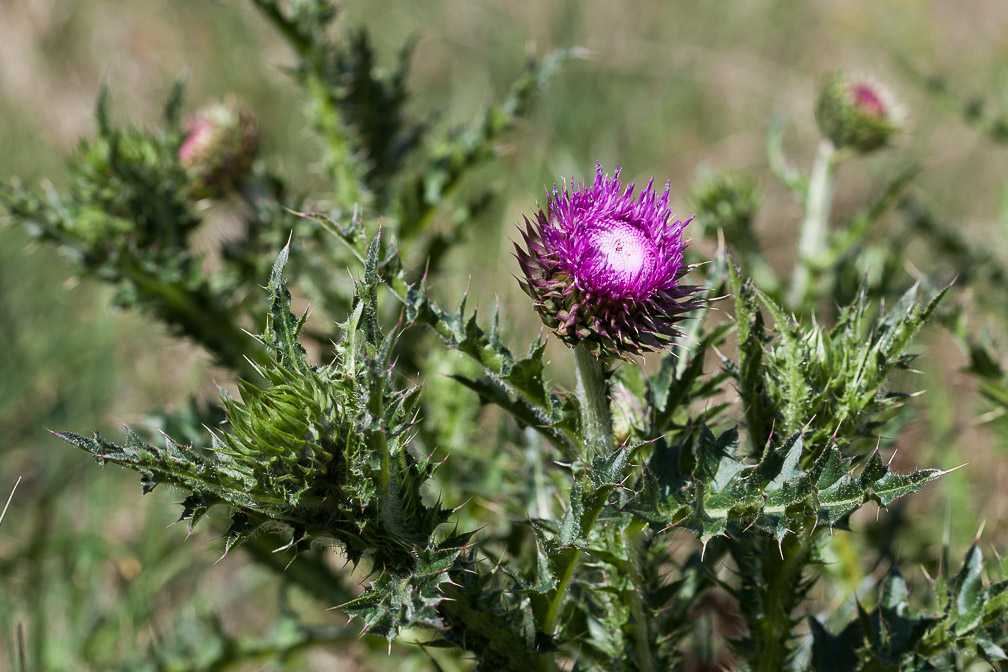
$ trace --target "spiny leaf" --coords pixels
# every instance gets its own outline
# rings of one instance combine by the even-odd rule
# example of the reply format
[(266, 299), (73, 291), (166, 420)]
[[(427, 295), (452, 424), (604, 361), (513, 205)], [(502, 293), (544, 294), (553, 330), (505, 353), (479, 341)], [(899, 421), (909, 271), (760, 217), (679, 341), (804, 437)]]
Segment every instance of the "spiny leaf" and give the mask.
[(264, 383), (257, 385), (242, 380), (239, 385), (241, 401), (223, 396), (229, 426), (213, 435), (208, 450), (196, 450), (166, 438), (164, 448), (152, 447), (130, 430), (123, 445), (110, 444), (96, 434), (91, 440), (69, 432), (57, 435), (92, 453), (100, 462), (111, 461), (139, 471), (145, 493), (162, 483), (179, 487), (191, 493), (183, 503), (183, 517), (191, 527), (215, 504), (234, 508), (231, 525), (225, 534), (225, 552), (263, 527), (284, 529), (291, 532), (291, 544), (301, 548), (317, 537), (341, 542), (353, 563), (368, 554), (376, 563), (397, 572), (415, 564), (415, 550), (429, 547), (437, 527), (446, 519), (447, 511), (425, 504), (421, 491), (437, 467), (428, 459), (415, 457), (406, 445), (417, 408), (417, 387), (400, 388), (389, 362), (393, 337), (378, 345), (358, 339), (357, 325), (366, 318), (363, 299), (344, 325), (344, 338), (335, 344), (336, 356), (328, 366), (312, 366), (297, 338), (304, 321), (290, 314), (290, 297), (282, 277), (289, 250), (285, 247), (275, 262), (270, 284), (267, 329), (260, 339), (274, 351), (274, 356), (256, 369)]
[(974, 543), (969, 550), (964, 559), (962, 567), (952, 583), (951, 589), (955, 594), (955, 613), (957, 617), (954, 628), (955, 634), (960, 635), (973, 629), (981, 623), (986, 607), (986, 592), (983, 582), (983, 563), (982, 554), (978, 545)]
[(780, 540), (788, 534), (810, 534), (818, 525), (835, 526), (870, 499), (883, 506), (918, 489), (945, 473), (936, 469), (924, 469), (906, 475), (894, 474), (876, 452), (858, 474), (846, 470), (850, 463), (834, 443), (821, 451), (808, 470), (801, 468), (801, 459), (806, 449), (802, 434), (793, 434), (781, 443), (768, 444), (761, 459), (753, 465), (739, 458), (737, 430), (730, 430), (717, 437), (703, 425), (695, 442), (672, 448), (656, 449), (646, 470), (642, 488), (625, 508), (658, 529), (674, 526), (689, 530), (705, 542), (714, 537), (725, 535), (729, 525), (734, 524), (742, 528), (756, 526)]
[(381, 235), (380, 230), (368, 246), (367, 256), (365, 260), (363, 281), (357, 283), (357, 293), (365, 307), (364, 313), (365, 319), (365, 336), (371, 345), (377, 347), (382, 340), (381, 328), (378, 321), (378, 306), (377, 301), (378, 279), (378, 267)]
[(271, 278), (267, 289), (269, 297), (269, 309), (266, 328), (263, 338), (264, 342), (271, 344), (275, 352), (278, 361), (296, 368), (304, 365), (307, 356), (304, 347), (297, 340), (307, 314), (298, 319), (294, 318), (291, 312), (291, 296), (283, 279), (283, 272), (289, 258), (290, 242), (288, 241), (274, 263)]
[(438, 144), (438, 148), (419, 169), (415, 177), (403, 185), (397, 200), (399, 235), (403, 240), (411, 240), (426, 229), (437, 207), (456, 187), (466, 173), (474, 167), (496, 156), (498, 151), (497, 141), (501, 135), (515, 126), (528, 112), (536, 94), (544, 88), (561, 65), (572, 58), (583, 57), (584, 51), (578, 47), (554, 52), (546, 56), (541, 63), (531, 59), (503, 101), (488, 106), (477, 120), (467, 128), (453, 130)]
[(722, 357), (722, 361), (736, 380), (742, 401), (751, 452), (756, 455), (769, 440), (774, 421), (774, 410), (773, 403), (768, 394), (764, 370), (764, 347), (769, 338), (765, 332), (763, 318), (756, 301), (756, 288), (749, 282), (742, 282), (740, 272), (732, 262), (728, 262), (730, 288), (734, 297), (739, 348), (737, 364)]
[(443, 628), (442, 620), (437, 611), (438, 605), (445, 599), (439, 587), (451, 580), (449, 572), (472, 535), (467, 534), (447, 539), (436, 548), (418, 551), (416, 565), (407, 573), (384, 571), (368, 587), (362, 595), (338, 606), (352, 617), (363, 617), (365, 633), (382, 636), (391, 642), (405, 628), (421, 626), (438, 630)]
[(704, 363), (708, 352), (723, 342), (733, 325), (726, 322), (702, 334), (698, 343), (692, 347), (691, 352), (665, 356), (662, 360), (659, 370), (647, 379), (647, 387), (653, 407), (655, 434), (665, 434), (674, 429), (684, 427), (675, 421), (676, 414), (695, 400), (704, 400), (716, 395), (729, 374), (721, 373), (706, 377), (702, 377)]
[[(866, 293), (862, 290), (855, 302), (840, 309), (836, 326), (829, 330), (814, 322), (803, 326), (783, 311), (772, 299), (749, 284), (743, 284), (735, 271), (729, 275), (736, 295), (736, 309), (739, 332), (739, 364), (722, 359), (737, 383), (743, 403), (750, 442), (754, 450), (768, 441), (770, 428), (785, 435), (805, 430), (807, 444), (824, 447), (835, 432), (860, 437), (874, 436), (878, 424), (902, 402), (906, 395), (888, 389), (887, 378), (894, 370), (907, 368), (913, 357), (906, 352), (911, 340), (931, 316), (949, 288), (941, 290), (925, 304), (919, 304), (917, 285), (906, 291), (897, 304), (868, 327)], [(775, 339), (766, 336), (760, 312), (759, 303), (775, 320)], [(843, 447), (855, 454), (865, 449), (853, 441)], [(813, 450), (805, 459), (816, 457)]]
[(997, 642), (1002, 642), (1008, 622), (1008, 583), (1003, 582), (986, 586), (984, 582), (984, 565), (979, 546), (975, 543), (967, 552), (959, 571), (949, 582), (940, 577), (932, 581), (931, 591), (938, 601), (937, 609), (914, 612), (911, 607), (906, 583), (896, 569), (892, 569), (883, 583), (877, 609), (868, 614), (858, 604), (858, 617), (845, 626), (839, 635), (832, 635), (813, 618), (810, 623), (813, 634), (812, 669), (817, 671), (899, 669), (923, 670), (960, 668), (977, 659), (986, 660), (989, 664), (1006, 659), (1005, 652)]
[[(516, 357), (502, 342), (497, 315), (491, 320), (489, 332), (479, 326), (476, 313), (466, 314), (466, 295), (462, 299), (457, 310), (448, 312), (430, 299), (425, 278), (415, 284), (408, 281), (401, 259), (394, 248), (377, 267), (385, 282), (405, 306), (408, 325), (426, 325), (439, 334), (449, 348), (462, 352), (483, 368), (484, 376), (477, 378), (455, 376), (456, 380), (478, 393), (483, 401), (499, 405), (508, 410), (520, 421), (528, 424), (570, 455), (577, 455), (577, 416), (572, 395), (558, 393), (550, 388), (545, 380), (543, 357), (546, 343), (540, 338), (535, 339), (524, 357)], [(360, 244), (362, 224), (354, 221), (347, 227), (336, 227), (332, 230), (350, 245)]]

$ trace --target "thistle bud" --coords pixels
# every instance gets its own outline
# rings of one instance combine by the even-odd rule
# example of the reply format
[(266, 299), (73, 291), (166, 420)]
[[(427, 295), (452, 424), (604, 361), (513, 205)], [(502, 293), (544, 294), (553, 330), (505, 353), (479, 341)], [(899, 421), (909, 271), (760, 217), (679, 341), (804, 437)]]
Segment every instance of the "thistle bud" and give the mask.
[(193, 193), (198, 197), (218, 197), (232, 190), (249, 171), (258, 148), (258, 128), (254, 119), (247, 110), (232, 102), (212, 104), (199, 110), (189, 123), (187, 136), (178, 150), (179, 161), (190, 176)]
[(594, 184), (572, 183), (572, 190), (554, 188), (545, 213), (540, 207), (532, 222), (526, 217), (522, 235), (526, 248), (515, 243), (515, 255), (525, 276), (518, 281), (531, 298), (543, 322), (571, 347), (582, 344), (598, 357), (627, 357), (658, 349), (668, 349), (668, 344), (679, 334), (678, 325), (684, 314), (701, 306), (693, 295), (697, 288), (679, 284), (691, 267), (685, 264), (683, 230), (689, 221), (670, 220), (669, 202), (670, 186), (660, 195), (653, 188), (653, 178), (635, 199), (633, 184), (621, 187), (619, 167), (611, 178), (597, 164)]
[(822, 81), (815, 109), (815, 117), (821, 131), (838, 148), (849, 148), (861, 153), (866, 153), (887, 145), (900, 129), (903, 116), (898, 104), (890, 91), (870, 77), (857, 76), (844, 72), (835, 72), (826, 76)]
[(761, 196), (756, 186), (749, 177), (740, 173), (720, 172), (704, 176), (691, 191), (687, 202), (696, 213), (696, 224), (700, 225), (703, 234), (709, 235), (718, 230), (723, 230), (727, 239), (732, 241), (749, 239), (752, 235), (752, 225), (760, 204)]

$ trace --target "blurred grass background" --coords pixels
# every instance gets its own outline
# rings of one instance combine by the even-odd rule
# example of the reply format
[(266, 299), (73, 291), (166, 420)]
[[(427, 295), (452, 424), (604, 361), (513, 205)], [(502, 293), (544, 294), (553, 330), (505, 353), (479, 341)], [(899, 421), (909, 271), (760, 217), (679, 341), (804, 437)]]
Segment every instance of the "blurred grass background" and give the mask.
[[(992, 110), (1008, 109), (1008, 4), (995, 0), (971, 3), (969, 9), (936, 0), (817, 2), (668, 2), (420, 0), (413, 2), (345, 2), (344, 24), (367, 23), (386, 65), (404, 40), (416, 38), (411, 80), (415, 112), (435, 114), (439, 124), (461, 124), (516, 76), (526, 55), (577, 44), (589, 49), (590, 58), (570, 64), (552, 83), (527, 124), (511, 136), (504, 159), (479, 171), (472, 183), (492, 186), (502, 196), (487, 225), (475, 230), (448, 270), (462, 288), (471, 274), (474, 298), (487, 306), (499, 297), (517, 344), (538, 326), (511, 277), (516, 267), (509, 250), (513, 226), (555, 180), (591, 175), (596, 159), (610, 170), (619, 163), (630, 180), (671, 180), (675, 212), (686, 217), (685, 197), (701, 168), (745, 170), (766, 192), (756, 231), (778, 272), (790, 271), (801, 207), (770, 175), (763, 150), (765, 127), (778, 114), (788, 121), (786, 147), (797, 166), (807, 171), (818, 136), (811, 112), (818, 77), (835, 67), (867, 72), (890, 84), (907, 108), (909, 129), (896, 149), (848, 164), (840, 170), (835, 213), (854, 212), (894, 168), (915, 159), (926, 166), (914, 189), (959, 232), (1005, 259), (1008, 153), (962, 121), (953, 108), (934, 98), (902, 64), (945, 78), (967, 101), (979, 96)], [(96, 470), (91, 458), (48, 436), (46, 428), (115, 432), (118, 423), (138, 423), (145, 410), (183, 401), (189, 393), (212, 395), (216, 381), (206, 356), (137, 316), (112, 310), (101, 285), (72, 279), (74, 269), (51, 249), (34, 247), (23, 232), (4, 229), (0, 239), (0, 500), (24, 477), (0, 528), (0, 660), (16, 660), (19, 623), (32, 669), (108, 669), (125, 655), (177, 636), (200, 615), (217, 614), (228, 631), (265, 629), (275, 612), (242, 607), (277, 591), (274, 579), (232, 558), (213, 566), (221, 549), (208, 525), (187, 539), (183, 527), (172, 527), (178, 493), (156, 492), (140, 501), (135, 474)], [(79, 137), (93, 132), (92, 109), (103, 82), (109, 82), (116, 113), (135, 124), (153, 123), (174, 77), (188, 69), (187, 110), (231, 93), (248, 103), (262, 122), (264, 157), (313, 193), (321, 154), (311, 139), (296, 91), (283, 70), (293, 58), (251, 8), (236, 0), (121, 3), (113, 0), (0, 0), (0, 175), (62, 184), (66, 177), (63, 161)], [(922, 375), (906, 382), (909, 389), (927, 389), (896, 458), (906, 467), (967, 465), (910, 502), (907, 512), (921, 531), (897, 541), (910, 557), (939, 557), (946, 527), (955, 558), (986, 520), (984, 539), (1003, 552), (1007, 549), (1005, 426), (977, 421), (988, 408), (978, 400), (972, 379), (958, 373), (966, 358), (939, 327), (917, 347)], [(309, 655), (303, 669), (357, 669), (364, 643), (334, 653)], [(908, 249), (915, 265), (948, 281), (951, 273)], [(252, 663), (240, 669), (285, 669), (278, 663)]]

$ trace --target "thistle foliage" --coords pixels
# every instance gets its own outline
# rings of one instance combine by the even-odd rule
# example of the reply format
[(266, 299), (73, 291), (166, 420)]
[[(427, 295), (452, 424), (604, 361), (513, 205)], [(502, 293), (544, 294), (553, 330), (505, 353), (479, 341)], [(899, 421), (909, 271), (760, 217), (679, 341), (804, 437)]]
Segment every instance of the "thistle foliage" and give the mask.
[[(718, 174), (693, 191), (698, 224), (727, 238), (708, 261), (684, 239), (687, 218), (673, 219), (671, 186), (637, 193), (597, 167), (596, 182), (557, 189), (522, 228), (515, 272), (541, 320), (565, 345), (588, 350), (599, 375), (599, 397), (585, 397), (563, 387), (572, 366), (542, 333), (515, 346), (506, 307), (480, 313), (465, 294), (450, 304), (438, 299), (445, 260), (482, 220), (495, 195), (483, 187), (458, 196), (467, 174), (502, 155), (501, 138), (525, 118), (535, 97), (575, 48), (530, 61), (504, 96), (485, 105), (469, 124), (448, 128), (407, 113), (409, 44), (387, 66), (366, 30), (343, 29), (336, 8), (322, 0), (251, 0), (295, 52), (293, 68), (322, 159), (321, 194), (292, 190), (264, 155), (227, 174), (228, 190), (205, 190), (206, 175), (186, 165), (180, 84), (171, 92), (159, 127), (116, 126), (105, 93), (97, 105), (97, 133), (78, 147), (69, 189), (37, 192), (12, 182), (0, 189), (9, 218), (74, 258), (80, 272), (111, 284), (119, 305), (144, 311), (203, 348), (236, 380), (237, 392), (212, 409), (197, 403), (154, 413), (166, 434), (161, 444), (130, 428), (119, 443), (71, 432), (56, 434), (99, 460), (139, 472), (144, 493), (164, 486), (183, 491), (182, 522), (222, 528), (224, 555), (241, 546), (250, 561), (276, 572), (282, 585), (305, 589), (313, 609), (336, 606), (353, 624), (319, 628), (289, 613), (259, 642), (229, 635), (206, 621), (208, 666), (198, 667), (190, 642), (180, 664), (165, 647), (150, 654), (163, 668), (215, 669), (312, 645), (342, 644), (361, 629), (418, 666), (435, 647), (453, 665), (484, 670), (657, 670), (744, 660), (749, 670), (923, 670), (1002, 660), (1008, 635), (1008, 586), (973, 545), (957, 574), (929, 579), (930, 604), (892, 567), (877, 598), (862, 591), (832, 616), (811, 609), (834, 540), (865, 537), (859, 510), (891, 507), (947, 473), (951, 464), (908, 470), (891, 465), (891, 447), (914, 408), (908, 386), (914, 340), (935, 317), (958, 329), (988, 399), (1008, 407), (1008, 376), (989, 343), (974, 338), (926, 281), (906, 289), (895, 256), (867, 274), (861, 264), (878, 252), (870, 233), (888, 212), (935, 239), (964, 267), (978, 255), (904, 195), (918, 168), (909, 165), (831, 234), (821, 258), (808, 261), (819, 278), (793, 305), (782, 306), (779, 279), (757, 241), (758, 190), (746, 175)], [(235, 216), (240, 232), (211, 251), (195, 249), (208, 197)], [(787, 164), (777, 128), (768, 141), (773, 169), (796, 196), (809, 197), (809, 182)], [(311, 301), (314, 313), (295, 314), (290, 289)], [(339, 570), (327, 555), (337, 546), (353, 567)], [(1000, 282), (994, 259), (987, 255), (984, 276)], [(711, 634), (721, 621), (735, 621), (735, 630)], [(866, 573), (860, 557), (842, 570)], [(608, 433), (586, 451), (598, 426)]]
[(130, 430), (122, 446), (107, 443), (99, 434), (90, 439), (66, 432), (59, 436), (93, 453), (99, 461), (121, 464), (140, 471), (145, 493), (163, 483), (189, 491), (181, 518), (192, 528), (213, 506), (220, 504), (233, 508), (224, 552), (264, 528), (280, 527), (290, 535), (290, 544), (304, 547), (315, 539), (338, 542), (354, 564), (365, 555), (380, 566), (400, 567), (412, 563), (415, 549), (429, 547), (434, 530), (445, 518), (445, 511), (423, 504), (421, 487), (437, 467), (430, 459), (415, 457), (408, 448), (409, 430), (415, 416), (418, 387), (403, 386), (390, 362), (391, 338), (368, 342), (362, 322), (365, 305), (362, 300), (342, 327), (343, 335), (331, 364), (311, 365), (297, 338), (305, 320), (290, 313), (290, 295), (281, 276), (288, 256), (286, 248), (277, 260), (269, 287), (270, 309), (266, 332), (258, 338), (271, 351), (269, 364), (256, 368), (265, 383), (241, 382), (241, 400), (223, 398), (228, 424), (215, 432), (209, 448), (201, 451), (165, 437), (165, 448), (151, 447)]

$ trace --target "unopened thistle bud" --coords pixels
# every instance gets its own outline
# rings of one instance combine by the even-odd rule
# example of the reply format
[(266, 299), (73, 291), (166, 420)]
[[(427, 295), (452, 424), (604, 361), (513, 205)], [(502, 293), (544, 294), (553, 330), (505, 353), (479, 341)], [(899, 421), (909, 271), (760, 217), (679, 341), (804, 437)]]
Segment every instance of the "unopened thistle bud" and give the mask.
[(900, 130), (903, 113), (890, 91), (870, 77), (858, 76), (843, 72), (835, 72), (826, 76), (822, 81), (815, 109), (815, 117), (821, 131), (838, 148), (849, 148), (861, 153), (866, 153), (887, 145)]
[(597, 165), (595, 180), (590, 187), (582, 183), (554, 190), (547, 202), (547, 213), (540, 208), (531, 221), (527, 216), (522, 234), (526, 249), (515, 243), (516, 257), (525, 277), (518, 280), (533, 302), (543, 322), (571, 347), (581, 344), (598, 357), (627, 357), (667, 347), (680, 332), (677, 327), (684, 314), (701, 306), (694, 294), (697, 288), (679, 284), (691, 267), (684, 264), (683, 230), (688, 222), (669, 219), (670, 186), (660, 195), (653, 188), (653, 178), (635, 199), (633, 184), (621, 187), (619, 167), (611, 178)]
[(719, 230), (723, 231), (727, 239), (731, 241), (745, 240), (751, 238), (753, 221), (759, 208), (761, 197), (758, 189), (749, 177), (740, 173), (720, 172), (703, 176), (691, 191), (687, 201), (696, 214), (694, 226), (699, 225), (703, 233), (708, 235)]
[(179, 161), (190, 176), (193, 193), (198, 197), (214, 197), (223, 195), (232, 190), (249, 171), (258, 148), (258, 128), (254, 119), (248, 111), (232, 102), (213, 104), (199, 110), (189, 122), (188, 134), (178, 151)]

